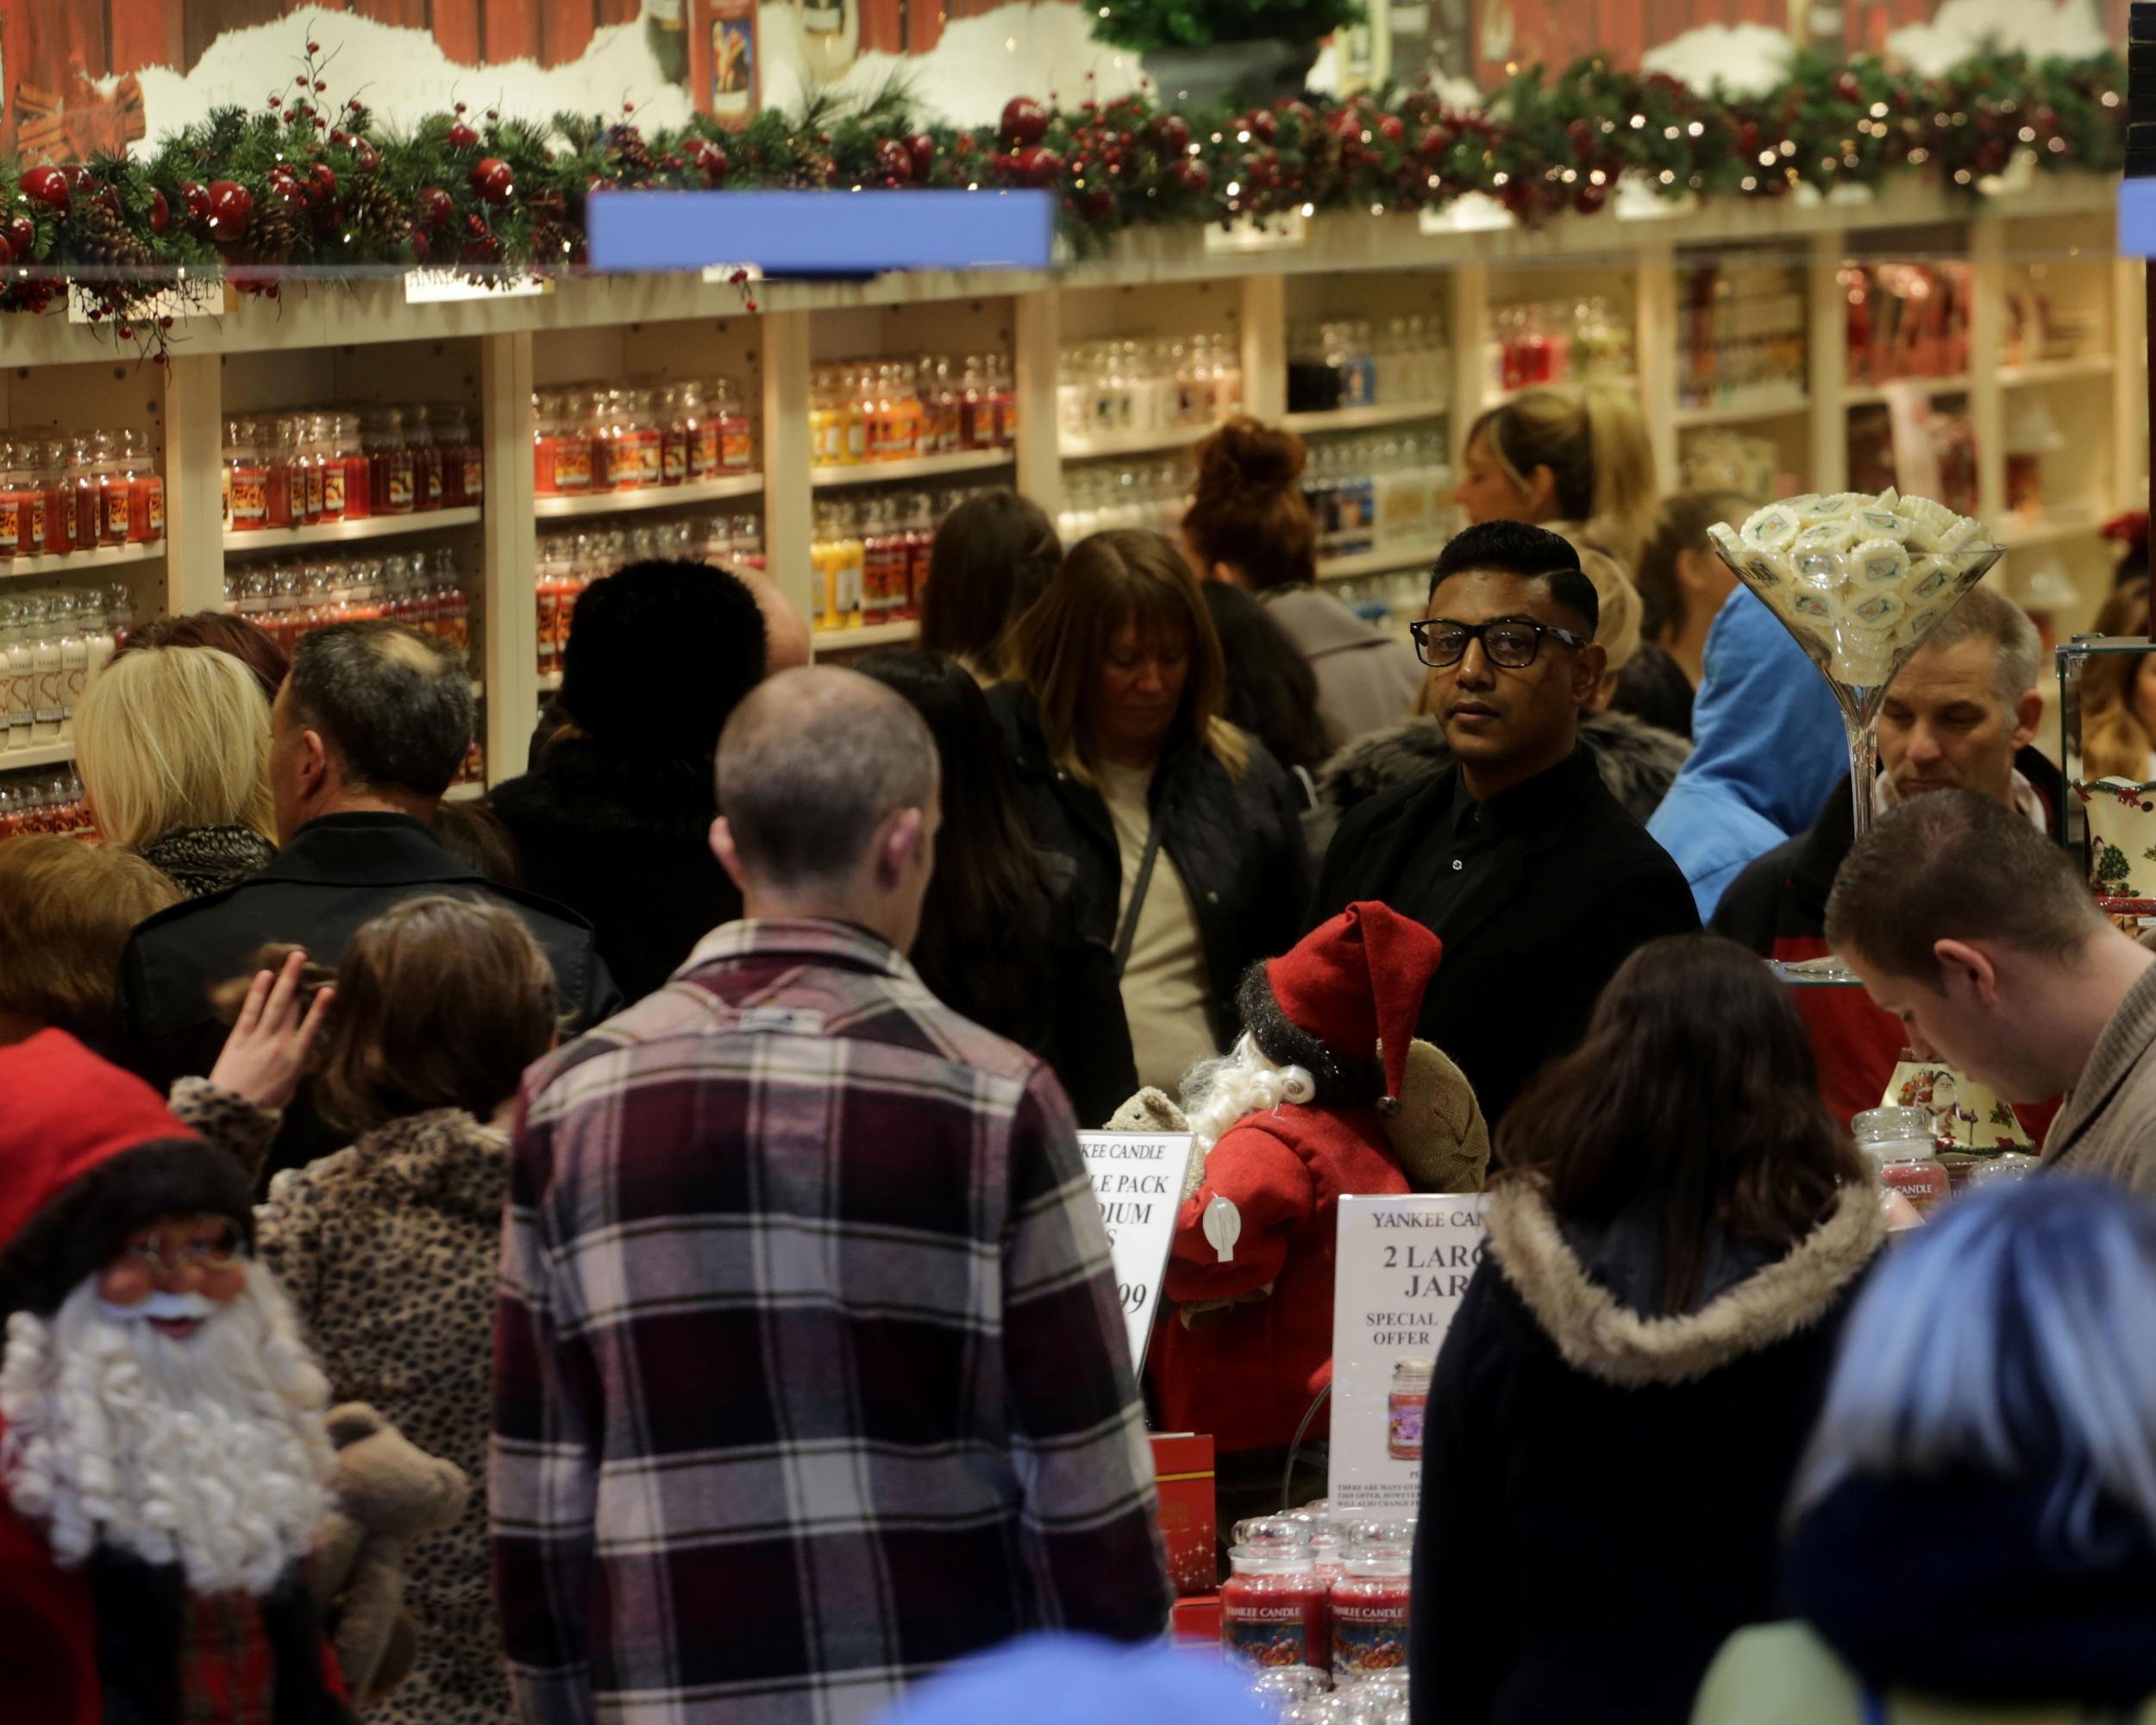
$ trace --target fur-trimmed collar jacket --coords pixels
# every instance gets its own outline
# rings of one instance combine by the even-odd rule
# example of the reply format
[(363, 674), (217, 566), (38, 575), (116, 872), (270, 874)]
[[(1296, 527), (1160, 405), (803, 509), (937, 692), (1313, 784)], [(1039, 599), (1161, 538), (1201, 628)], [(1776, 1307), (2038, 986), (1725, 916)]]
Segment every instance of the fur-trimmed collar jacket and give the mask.
[(1777, 1615), (1778, 1520), (1831, 1371), (1843, 1321), (1886, 1236), (1877, 1191), (1852, 1186), (1818, 1227), (1778, 1258), (1728, 1239), (1710, 1247), (1701, 1297), (1677, 1315), (1649, 1315), (1662, 1273), (1652, 1216), (1621, 1216), (1606, 1229), (1567, 1226), (1532, 1184), (1516, 1181), (1490, 1199), (1487, 1249), (1438, 1352), (1425, 1433), (1411, 1661), (1417, 1716), (1519, 1725), (1563, 1718), (1570, 1725), (1683, 1720), (1717, 1647), (1739, 1628)]
[[(1321, 806), (1336, 820), (1357, 805), (1385, 790), (1446, 769), (1455, 760), (1437, 717), (1424, 715), (1363, 737), (1341, 750), (1319, 771), (1318, 787)], [(1588, 747), (1611, 794), (1644, 825), (1659, 804), (1691, 750), (1689, 741), (1622, 712), (1583, 713), (1578, 724), (1578, 740)]]

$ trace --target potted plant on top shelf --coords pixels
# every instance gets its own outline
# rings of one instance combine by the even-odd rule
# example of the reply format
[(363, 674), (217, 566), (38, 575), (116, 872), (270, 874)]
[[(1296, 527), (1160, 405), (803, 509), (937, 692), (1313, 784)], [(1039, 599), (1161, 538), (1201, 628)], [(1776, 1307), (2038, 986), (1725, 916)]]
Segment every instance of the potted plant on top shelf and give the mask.
[(1163, 104), (1216, 106), (1235, 91), (1255, 101), (1299, 92), (1325, 37), (1366, 17), (1361, 0), (1106, 0), (1099, 7), (1092, 32), (1097, 40), (1139, 53), (1146, 73), (1157, 86)]

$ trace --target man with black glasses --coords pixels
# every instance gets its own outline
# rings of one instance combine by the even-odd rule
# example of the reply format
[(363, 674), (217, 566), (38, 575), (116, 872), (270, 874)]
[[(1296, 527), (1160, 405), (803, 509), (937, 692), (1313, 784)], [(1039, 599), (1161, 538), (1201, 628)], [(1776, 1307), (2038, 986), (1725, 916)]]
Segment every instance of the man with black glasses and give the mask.
[(1593, 639), (1600, 615), (1596, 594), (1565, 538), (1526, 524), (1495, 520), (1467, 530), (1449, 543), (1433, 570), (1427, 618), (1412, 627), (1419, 654), (1434, 673), (1434, 703), (1457, 765), (1359, 804), (1343, 822), (1328, 851), (1313, 913), (1313, 925), (1356, 901), (1378, 900), (1426, 925), (1445, 943), (1444, 963), (1425, 998), (1419, 1032), (1463, 1067), (1493, 1127), (1537, 1067), (1578, 1041), (1602, 987), (1632, 950), (1658, 936), (1698, 930), (1693, 898), (1678, 868), (1610, 794), (1576, 735), (1578, 713), (1602, 680), (1606, 655)]

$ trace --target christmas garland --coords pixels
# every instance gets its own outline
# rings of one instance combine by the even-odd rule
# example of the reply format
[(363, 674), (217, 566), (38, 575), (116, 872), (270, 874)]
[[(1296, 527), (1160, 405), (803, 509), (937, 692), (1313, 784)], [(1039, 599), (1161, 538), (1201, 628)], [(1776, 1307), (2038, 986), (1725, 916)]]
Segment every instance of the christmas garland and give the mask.
[(1669, 77), (1627, 72), (1589, 57), (1549, 81), (1538, 67), (1510, 79), (1476, 112), (1450, 106), (1427, 89), (1399, 90), (1322, 105), (1290, 98), (1247, 111), (1168, 111), (1144, 93), (1066, 107), (1014, 98), (993, 129), (916, 123), (902, 92), (888, 90), (848, 111), (820, 97), (796, 114), (767, 110), (732, 131), (706, 119), (646, 135), (630, 107), (615, 120), (561, 114), (544, 124), (458, 106), (401, 131), (384, 127), (358, 97), (333, 108), (321, 47), (310, 41), (292, 84), (254, 110), (223, 109), (138, 157), (114, 154), (70, 165), (0, 160), (0, 310), (45, 311), (72, 285), (90, 300), (90, 315), (162, 359), (169, 320), (158, 295), (213, 292), (224, 281), (273, 298), (291, 276), (442, 265), (490, 279), (574, 271), (585, 262), (585, 200), (600, 188), (1028, 187), (1061, 190), (1065, 234), (1083, 251), (1132, 226), (1222, 223), (1290, 211), (1416, 211), (1483, 193), (1526, 223), (1601, 210), (1624, 174), (1672, 197), (1786, 198), (1798, 185), (1875, 187), (1898, 172), (1922, 172), (1963, 191), (2025, 159), (2040, 171), (2116, 171), (2122, 157), (2122, 67), (2115, 54), (2076, 62), (1985, 53), (1939, 78), (1919, 77), (1870, 57), (1843, 63), (1799, 55), (1781, 87), (1753, 97), (1701, 96)]

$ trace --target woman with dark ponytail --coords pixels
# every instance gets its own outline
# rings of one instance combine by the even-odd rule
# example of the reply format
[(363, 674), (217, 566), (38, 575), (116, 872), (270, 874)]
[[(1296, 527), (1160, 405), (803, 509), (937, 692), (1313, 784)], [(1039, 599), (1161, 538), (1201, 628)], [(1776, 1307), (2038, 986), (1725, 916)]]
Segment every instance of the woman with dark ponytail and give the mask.
[(1307, 453), (1300, 437), (1245, 417), (1231, 420), (1198, 446), (1198, 480), (1182, 525), (1185, 545), (1203, 579), (1239, 586), (1258, 597), (1273, 621), (1309, 662), (1318, 684), (1318, 714), (1332, 748), (1407, 718), (1423, 683), (1423, 670), (1407, 641), (1384, 637), (1316, 584), (1316, 524), (1299, 487)]

